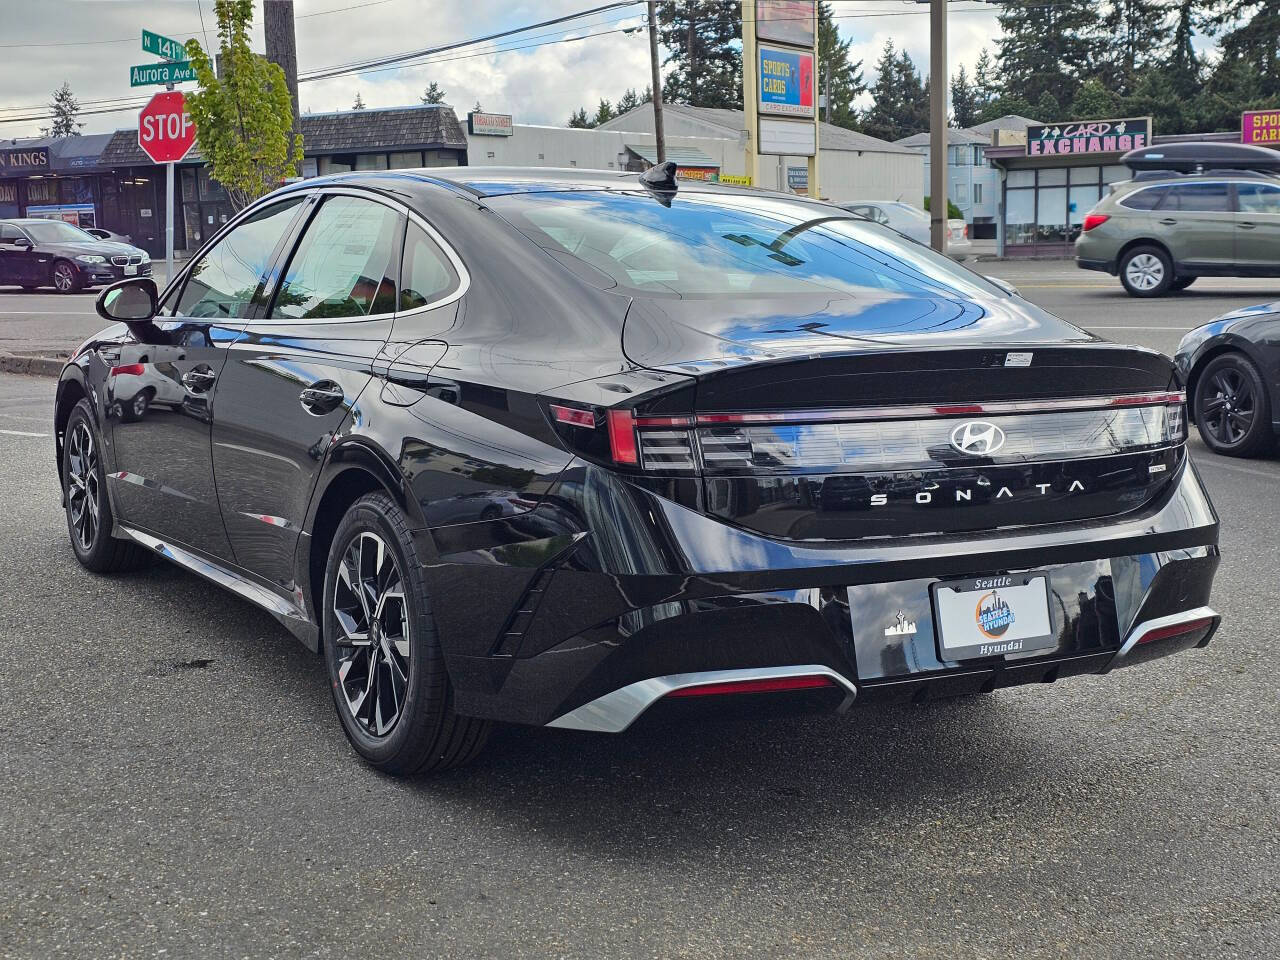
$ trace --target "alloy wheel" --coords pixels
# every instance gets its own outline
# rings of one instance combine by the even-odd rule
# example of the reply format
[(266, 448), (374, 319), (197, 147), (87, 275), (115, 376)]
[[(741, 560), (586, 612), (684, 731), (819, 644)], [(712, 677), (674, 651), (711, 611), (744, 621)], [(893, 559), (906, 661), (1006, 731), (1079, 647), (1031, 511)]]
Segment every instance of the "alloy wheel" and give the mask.
[(1215, 372), (1207, 384), (1201, 388), (1204, 392), (1201, 421), (1204, 428), (1208, 430), (1217, 441), (1225, 446), (1234, 446), (1245, 439), (1253, 425), (1255, 414), (1255, 395), (1249, 379), (1238, 369), (1225, 368)]
[(67, 493), (72, 526), (81, 549), (86, 552), (92, 549), (98, 534), (101, 505), (97, 466), (97, 454), (93, 436), (87, 424), (82, 421), (76, 423), (68, 442)]
[(1131, 258), (1125, 268), (1126, 278), (1133, 287), (1140, 290), (1147, 291), (1154, 289), (1164, 280), (1165, 268), (1161, 260), (1153, 254), (1141, 253)]
[(409, 621), (404, 592), (404, 582), (393, 551), (378, 534), (362, 531), (351, 540), (342, 556), (333, 593), (333, 612), (341, 635), (335, 638), (339, 681), (346, 706), (354, 719), (370, 736), (383, 737), (391, 732), (402, 714), (407, 693), (410, 665)]
[(53, 279), (55, 288), (60, 292), (68, 292), (72, 290), (75, 282), (75, 277), (72, 268), (65, 264), (59, 264), (54, 268)]

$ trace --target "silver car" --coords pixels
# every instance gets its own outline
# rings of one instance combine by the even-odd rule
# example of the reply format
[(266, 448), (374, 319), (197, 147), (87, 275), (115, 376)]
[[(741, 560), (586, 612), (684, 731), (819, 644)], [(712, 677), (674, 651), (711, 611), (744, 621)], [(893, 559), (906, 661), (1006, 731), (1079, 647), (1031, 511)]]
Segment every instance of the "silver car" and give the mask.
[[(901, 234), (926, 246), (930, 246), (930, 217), (928, 213), (903, 201), (877, 201), (842, 204), (842, 208), (863, 217), (889, 227)], [(971, 253), (972, 245), (968, 235), (968, 227), (964, 219), (949, 219), (947, 223), (946, 244), (946, 254), (956, 259), (962, 259)]]

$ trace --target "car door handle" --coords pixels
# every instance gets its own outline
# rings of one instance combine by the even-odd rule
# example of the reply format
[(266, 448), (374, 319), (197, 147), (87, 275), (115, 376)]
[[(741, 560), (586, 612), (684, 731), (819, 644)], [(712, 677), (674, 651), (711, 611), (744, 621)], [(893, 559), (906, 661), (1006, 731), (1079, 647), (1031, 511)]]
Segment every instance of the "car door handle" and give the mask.
[(193, 392), (207, 392), (214, 384), (217, 376), (209, 367), (196, 367), (183, 374), (181, 380), (186, 387)]
[(1165, 218), (1158, 221), (1162, 225), (1169, 226), (1177, 224), (1177, 220), (1173, 218)]
[(344, 401), (345, 394), (342, 388), (334, 382), (326, 380), (314, 383), (301, 391), (299, 398), (302, 405), (308, 412), (319, 415), (330, 412), (339, 406)]
[(1249, 222), (1240, 222), (1236, 225), (1242, 229), (1254, 229), (1257, 225), (1253, 222)]

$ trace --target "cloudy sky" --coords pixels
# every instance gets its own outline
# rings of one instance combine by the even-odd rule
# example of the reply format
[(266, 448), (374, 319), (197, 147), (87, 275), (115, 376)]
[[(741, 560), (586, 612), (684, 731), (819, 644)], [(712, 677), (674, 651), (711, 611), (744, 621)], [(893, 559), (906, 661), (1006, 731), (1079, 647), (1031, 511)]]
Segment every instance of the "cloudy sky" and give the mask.
[[(439, 82), (460, 114), (479, 100), (486, 110), (512, 114), (517, 122), (562, 124), (579, 105), (592, 109), (601, 97), (614, 100), (629, 87), (643, 89), (649, 78), (647, 39), (643, 31), (624, 32), (642, 22), (644, 6), (640, 4), (493, 43), (428, 58), (428, 62), (301, 84), (301, 109), (322, 112), (349, 108), (358, 90), (367, 107), (415, 104), (429, 81)], [(0, 138), (35, 136), (47, 121), (32, 118), (43, 111), (54, 88), (67, 80), (86, 111), (132, 104), (152, 91), (128, 87), (128, 66), (155, 61), (139, 49), (141, 27), (178, 39), (216, 39), (213, 0), (0, 0), (0, 123)], [(296, 0), (299, 73), (465, 40), (600, 5), (604, 0)], [(904, 0), (837, 0), (833, 4), (842, 35), (853, 40), (853, 59), (863, 59), (867, 81), (886, 38), (907, 49), (924, 71), (928, 55), (928, 7)], [(992, 7), (974, 0), (951, 5), (949, 54), (953, 70), (962, 62), (970, 66), (998, 29)], [(103, 132), (136, 125), (136, 104), (117, 112), (83, 115), (84, 133)], [(259, 25), (255, 48), (263, 49)]]

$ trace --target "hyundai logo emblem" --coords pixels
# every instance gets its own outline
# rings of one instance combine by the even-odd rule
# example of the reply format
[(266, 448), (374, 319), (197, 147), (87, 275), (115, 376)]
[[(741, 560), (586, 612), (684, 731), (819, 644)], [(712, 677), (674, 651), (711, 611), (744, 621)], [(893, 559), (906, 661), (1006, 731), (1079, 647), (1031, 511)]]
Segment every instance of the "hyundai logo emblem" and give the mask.
[(950, 445), (961, 453), (973, 456), (991, 456), (1004, 446), (1006, 438), (1004, 431), (993, 423), (980, 421), (967, 421), (957, 425), (950, 434)]

